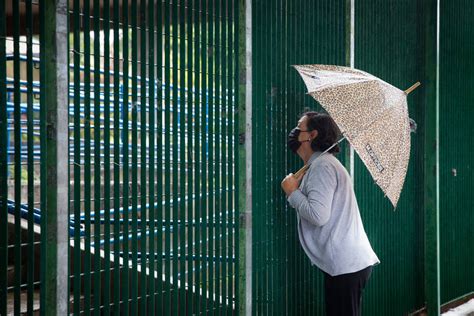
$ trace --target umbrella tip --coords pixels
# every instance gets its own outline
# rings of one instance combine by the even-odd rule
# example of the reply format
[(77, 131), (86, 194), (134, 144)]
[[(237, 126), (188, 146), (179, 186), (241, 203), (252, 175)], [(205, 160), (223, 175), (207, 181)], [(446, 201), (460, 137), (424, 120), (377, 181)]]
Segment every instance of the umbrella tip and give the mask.
[(422, 84), (418, 81), (409, 88), (406, 91), (405, 89), (405, 94), (407, 95), (417, 88), (417, 87), (421, 85)]

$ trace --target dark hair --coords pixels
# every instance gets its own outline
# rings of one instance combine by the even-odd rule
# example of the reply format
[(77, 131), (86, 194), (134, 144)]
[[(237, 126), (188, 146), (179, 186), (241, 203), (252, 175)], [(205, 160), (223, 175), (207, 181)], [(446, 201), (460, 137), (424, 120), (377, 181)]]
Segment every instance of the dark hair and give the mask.
[[(338, 127), (332, 118), (328, 114), (319, 112), (311, 111), (307, 111), (301, 115), (301, 117), (306, 116), (307, 118), (307, 126), (308, 130), (318, 130), (318, 136), (311, 142), (311, 146), (314, 151), (325, 151), (340, 139), (340, 132)], [(330, 153), (335, 154), (339, 153), (340, 149), (339, 144), (337, 144), (329, 150)]]

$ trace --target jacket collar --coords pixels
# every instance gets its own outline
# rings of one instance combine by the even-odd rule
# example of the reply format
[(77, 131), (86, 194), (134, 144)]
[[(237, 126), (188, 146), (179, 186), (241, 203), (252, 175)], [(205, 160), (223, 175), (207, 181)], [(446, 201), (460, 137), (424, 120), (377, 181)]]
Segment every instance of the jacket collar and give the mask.
[(318, 151), (314, 152), (308, 161), (307, 165), (308, 164), (309, 165), (310, 164), (322, 154), (322, 152), (321, 151)]

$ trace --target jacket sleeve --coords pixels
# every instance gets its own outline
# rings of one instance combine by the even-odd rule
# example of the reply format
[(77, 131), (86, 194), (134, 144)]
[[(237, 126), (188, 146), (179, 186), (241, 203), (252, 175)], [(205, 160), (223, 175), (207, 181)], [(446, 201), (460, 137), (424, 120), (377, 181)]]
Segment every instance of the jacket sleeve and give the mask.
[(308, 175), (309, 177), (305, 183), (308, 194), (307, 196), (303, 194), (301, 190), (296, 190), (288, 197), (288, 201), (291, 206), (296, 209), (300, 216), (307, 220), (315, 226), (322, 226), (330, 220), (333, 199), (337, 184), (336, 173), (332, 166), (328, 165), (319, 165)]

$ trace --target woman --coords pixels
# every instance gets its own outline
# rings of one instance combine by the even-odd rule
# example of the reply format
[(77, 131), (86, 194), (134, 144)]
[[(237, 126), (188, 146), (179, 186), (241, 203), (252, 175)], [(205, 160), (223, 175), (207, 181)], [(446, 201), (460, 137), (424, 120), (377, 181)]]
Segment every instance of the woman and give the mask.
[(339, 146), (335, 146), (326, 153), (321, 154), (339, 140), (339, 131), (337, 126), (329, 115), (316, 112), (305, 112), (298, 122), (298, 126), (291, 131), (288, 137), (288, 145), (293, 152), (299, 155), (305, 164), (311, 165), (304, 175), (297, 179), (291, 173), (285, 177), (281, 184), (290, 205), (295, 209), (298, 220), (298, 232), (301, 245), (311, 262), (322, 270), (324, 274), (325, 299), (327, 315), (360, 315), (361, 309), (362, 293), (372, 271), (372, 266), (380, 262), (371, 246), (364, 230), (350, 177), (346, 170), (334, 155), (339, 152)]

